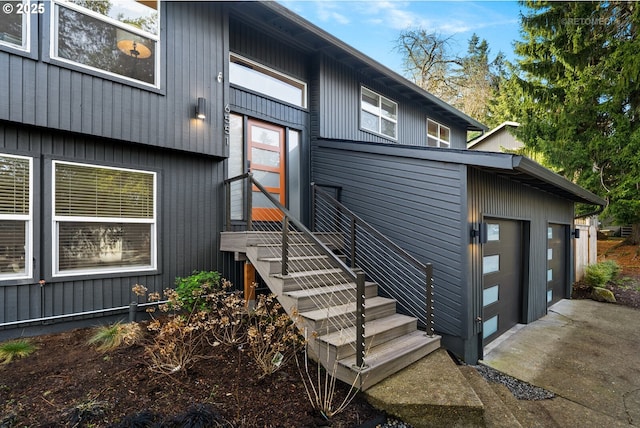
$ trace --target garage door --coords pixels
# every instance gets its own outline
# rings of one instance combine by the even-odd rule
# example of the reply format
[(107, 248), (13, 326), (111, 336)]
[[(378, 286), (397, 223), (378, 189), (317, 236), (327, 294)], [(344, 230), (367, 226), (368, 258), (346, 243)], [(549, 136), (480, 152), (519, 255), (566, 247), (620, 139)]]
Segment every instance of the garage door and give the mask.
[(567, 271), (567, 238), (566, 234), (568, 226), (556, 224), (549, 224), (547, 231), (548, 244), (547, 253), (547, 304), (551, 305), (566, 297), (567, 289), (567, 279), (566, 275)]
[(483, 246), (483, 343), (487, 344), (518, 323), (521, 318), (522, 296), (522, 246), (523, 242), (522, 231), (522, 223), (518, 221), (497, 219), (486, 219), (487, 227), (487, 241)]

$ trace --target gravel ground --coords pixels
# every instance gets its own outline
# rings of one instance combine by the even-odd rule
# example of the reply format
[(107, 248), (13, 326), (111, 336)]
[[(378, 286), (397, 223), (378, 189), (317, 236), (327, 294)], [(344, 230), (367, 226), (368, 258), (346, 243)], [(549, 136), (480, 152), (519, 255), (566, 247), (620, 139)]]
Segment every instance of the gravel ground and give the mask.
[(534, 401), (554, 398), (555, 394), (542, 388), (530, 384), (507, 375), (487, 366), (481, 365), (472, 366), (488, 381), (505, 385), (517, 399)]

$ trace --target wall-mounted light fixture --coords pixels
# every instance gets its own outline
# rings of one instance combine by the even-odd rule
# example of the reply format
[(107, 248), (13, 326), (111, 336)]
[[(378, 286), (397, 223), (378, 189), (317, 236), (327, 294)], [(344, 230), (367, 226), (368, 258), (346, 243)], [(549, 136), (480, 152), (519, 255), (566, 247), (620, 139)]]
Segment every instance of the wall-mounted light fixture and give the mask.
[(579, 239), (580, 237), (580, 230), (579, 228), (575, 228), (574, 231), (571, 232), (571, 236), (575, 238), (575, 239)]
[(202, 97), (198, 97), (197, 99), (196, 110), (196, 118), (204, 120), (206, 117), (206, 99)]
[(471, 230), (471, 238), (478, 238), (480, 244), (485, 244), (487, 241), (487, 235), (488, 237), (487, 228), (487, 223), (477, 223), (479, 224), (474, 224), (474, 225)]

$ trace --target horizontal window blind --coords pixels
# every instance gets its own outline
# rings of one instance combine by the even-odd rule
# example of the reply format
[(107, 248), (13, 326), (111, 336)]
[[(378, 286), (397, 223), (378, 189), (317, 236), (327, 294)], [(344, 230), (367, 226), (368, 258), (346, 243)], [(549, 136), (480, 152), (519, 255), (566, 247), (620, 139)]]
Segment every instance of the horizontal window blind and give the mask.
[(152, 219), (154, 215), (154, 173), (123, 170), (64, 163), (55, 163), (55, 216), (89, 217), (130, 218)]
[(25, 244), (26, 230), (26, 221), (0, 220), (0, 278), (7, 276), (11, 276), (15, 274), (24, 274), (26, 271), (25, 261), (26, 257), (26, 248)]
[(29, 215), (29, 203), (30, 163), (29, 159), (6, 156), (0, 155), (0, 214)]

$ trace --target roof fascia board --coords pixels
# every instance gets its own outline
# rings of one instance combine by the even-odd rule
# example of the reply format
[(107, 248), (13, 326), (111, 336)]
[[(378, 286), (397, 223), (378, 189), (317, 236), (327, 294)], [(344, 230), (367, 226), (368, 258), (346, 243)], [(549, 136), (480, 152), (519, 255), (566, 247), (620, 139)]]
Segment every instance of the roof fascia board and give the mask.
[(581, 187), (561, 176), (535, 162), (530, 159), (523, 156), (513, 156), (513, 169), (544, 181), (557, 187), (565, 190), (595, 205), (606, 206), (608, 202), (591, 192)]

